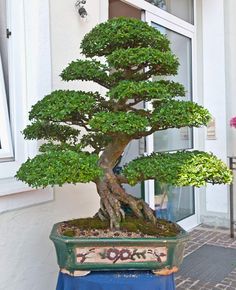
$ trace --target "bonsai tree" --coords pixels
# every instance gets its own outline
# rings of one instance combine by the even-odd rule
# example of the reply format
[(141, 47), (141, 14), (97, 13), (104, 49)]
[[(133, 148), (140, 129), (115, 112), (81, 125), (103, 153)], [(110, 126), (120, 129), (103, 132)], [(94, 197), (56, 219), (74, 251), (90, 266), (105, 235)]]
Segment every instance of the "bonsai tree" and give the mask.
[[(98, 92), (91, 92), (67, 90), (57, 90), (46, 96), (33, 106), (29, 114), (29, 118), (32, 122), (23, 132), (26, 139), (34, 139), (47, 141), (40, 147), (40, 154), (24, 163), (16, 174), (17, 178), (33, 187), (60, 186), (66, 183), (86, 183), (91, 181), (95, 183), (100, 197), (100, 208), (97, 214), (102, 220), (110, 220), (110, 228), (119, 228), (121, 220), (125, 218), (124, 208), (128, 208), (135, 217), (150, 220), (154, 225), (157, 221), (153, 211), (144, 200), (136, 198), (125, 191), (123, 184), (134, 185), (147, 179), (155, 179), (162, 183), (177, 186), (203, 186), (207, 183), (218, 184), (231, 182), (232, 174), (223, 162), (212, 154), (198, 151), (180, 151), (173, 153), (154, 153), (149, 156), (142, 156), (126, 165), (118, 175), (114, 169), (128, 143), (135, 139), (145, 137), (157, 131), (171, 128), (192, 127), (198, 127), (206, 125), (211, 117), (209, 112), (201, 106), (191, 101), (180, 100), (185, 94), (185, 88), (177, 82), (167, 80), (166, 76), (176, 75), (179, 64), (177, 57), (171, 52), (169, 40), (158, 31), (147, 24), (135, 19), (115, 18), (96, 26), (83, 39), (81, 45), (82, 54), (87, 58), (73, 61), (63, 71), (61, 76), (64, 81), (93, 81), (107, 89), (106, 95), (102, 95)], [(141, 109), (136, 106), (144, 102), (151, 102), (153, 110)], [(151, 81), (150, 76), (158, 76), (158, 81)]]

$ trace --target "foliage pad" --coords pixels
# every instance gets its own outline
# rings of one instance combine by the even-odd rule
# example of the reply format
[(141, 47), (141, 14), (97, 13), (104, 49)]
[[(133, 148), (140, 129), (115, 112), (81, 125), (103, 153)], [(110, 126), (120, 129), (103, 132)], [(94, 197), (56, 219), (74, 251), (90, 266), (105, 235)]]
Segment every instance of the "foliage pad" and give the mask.
[(120, 48), (128, 48), (139, 47), (143, 48), (148, 47), (154, 48), (161, 51), (166, 51), (170, 50), (169, 46), (169, 42), (167, 38), (163, 36), (160, 32), (146, 23), (140, 21), (136, 19), (128, 19), (122, 17), (118, 19), (114, 18), (93, 28), (84, 38), (81, 44), (82, 52), (88, 57), (109, 55), (114, 51)]
[(62, 150), (48, 151), (43, 154), (39, 155), (32, 159), (28, 159), (21, 167), (17, 174), (18, 178), (25, 181), (28, 184), (33, 187), (45, 187), (49, 185), (57, 185), (61, 186), (66, 183), (76, 183), (81, 182), (85, 183), (95, 179), (95, 178), (99, 178), (102, 172), (100, 168), (97, 165), (98, 160), (98, 156), (81, 152), (77, 152), (70, 150), (63, 151)]
[(130, 184), (134, 185), (139, 182), (148, 179), (156, 179), (160, 182), (177, 186), (186, 186), (190, 185), (198, 187), (206, 185), (207, 182), (215, 184), (230, 183), (232, 179), (232, 174), (224, 163), (213, 155), (205, 152), (197, 151), (180, 151), (176, 153), (154, 153), (147, 157), (141, 157), (131, 162), (124, 168), (123, 173), (128, 179)]

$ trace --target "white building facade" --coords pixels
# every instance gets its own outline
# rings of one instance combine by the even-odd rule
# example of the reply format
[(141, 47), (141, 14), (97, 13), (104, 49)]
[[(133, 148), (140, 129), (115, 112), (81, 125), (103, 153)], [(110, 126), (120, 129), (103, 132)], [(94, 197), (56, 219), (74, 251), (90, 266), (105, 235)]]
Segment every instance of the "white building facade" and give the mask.
[[(187, 97), (205, 106), (213, 115), (213, 122), (206, 128), (170, 132), (164, 136), (155, 135), (148, 138), (145, 149), (142, 143), (131, 144), (126, 157), (131, 158), (140, 154), (156, 151), (194, 148), (212, 152), (227, 163), (227, 156), (236, 155), (236, 130), (229, 126), (229, 119), (236, 114), (236, 37), (235, 0), (171, 0), (161, 1), (129, 0), (88, 0), (84, 7), (88, 14), (86, 19), (82, 19), (75, 7), (75, 0), (0, 0), (0, 49), (2, 61), (0, 69), (0, 167), (0, 290), (40, 290), (55, 289), (58, 270), (53, 246), (48, 237), (53, 223), (64, 220), (94, 215), (99, 206), (99, 199), (93, 184), (66, 185), (61, 188), (38, 190), (32, 189), (14, 179), (15, 172), (27, 158), (35, 155), (39, 144), (35, 142), (28, 142), (23, 139), (21, 132), (27, 124), (28, 112), (31, 106), (46, 94), (56, 89), (103, 90), (97, 84), (82, 82), (63, 83), (59, 76), (62, 70), (73, 60), (81, 57), (79, 47), (83, 36), (97, 24), (105, 21), (110, 17), (122, 15), (139, 18), (167, 34), (171, 41), (173, 51), (178, 55), (181, 65), (177, 80), (183, 83), (188, 91)], [(227, 186), (209, 186), (207, 188), (176, 190), (175, 205), (188, 211), (179, 219), (182, 226), (188, 229), (203, 223), (213, 226), (229, 226), (229, 199)], [(155, 182), (149, 182), (137, 189), (154, 208), (155, 205)], [(158, 138), (164, 141), (159, 145), (154, 141)]]

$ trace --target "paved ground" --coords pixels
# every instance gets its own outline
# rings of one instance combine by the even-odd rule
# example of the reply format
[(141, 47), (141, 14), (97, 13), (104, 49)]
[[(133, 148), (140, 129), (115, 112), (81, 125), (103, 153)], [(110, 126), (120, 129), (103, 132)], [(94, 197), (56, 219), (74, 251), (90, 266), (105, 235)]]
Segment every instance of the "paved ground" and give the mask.
[[(192, 231), (190, 234), (190, 239), (186, 247), (185, 256), (193, 252), (205, 244), (219, 246), (227, 247), (236, 249), (236, 239), (231, 239), (229, 235), (229, 230), (208, 228), (203, 226), (200, 226)], [(235, 269), (223, 280), (219, 283), (215, 283), (205, 282), (198, 280), (193, 280), (187, 277), (184, 277), (177, 274), (176, 277), (176, 290), (185, 290), (189, 289), (194, 290), (208, 290), (212, 289), (214, 290), (219, 289), (236, 290), (236, 266)]]

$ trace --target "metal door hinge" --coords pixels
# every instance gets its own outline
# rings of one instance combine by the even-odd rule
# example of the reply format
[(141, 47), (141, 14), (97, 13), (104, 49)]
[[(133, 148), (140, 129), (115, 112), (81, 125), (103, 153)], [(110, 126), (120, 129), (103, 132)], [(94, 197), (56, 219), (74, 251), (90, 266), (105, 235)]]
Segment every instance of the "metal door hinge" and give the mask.
[(6, 37), (9, 38), (11, 38), (9, 37), (13, 34), (12, 33), (7, 27), (6, 32)]

